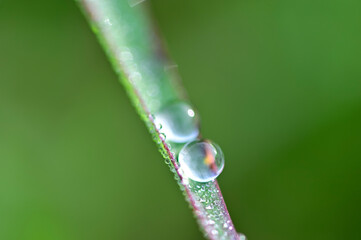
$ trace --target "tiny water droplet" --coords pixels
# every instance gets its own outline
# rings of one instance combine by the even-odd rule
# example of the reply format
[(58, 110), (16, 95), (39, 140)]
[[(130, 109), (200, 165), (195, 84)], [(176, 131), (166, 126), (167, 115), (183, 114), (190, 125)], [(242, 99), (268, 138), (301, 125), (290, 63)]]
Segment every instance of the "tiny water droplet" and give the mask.
[(183, 102), (178, 102), (172, 104), (165, 107), (155, 114), (155, 124), (162, 124), (162, 132), (164, 132), (167, 137), (167, 141), (175, 142), (180, 143), (184, 143), (196, 139), (199, 133), (198, 124), (198, 120), (195, 111), (187, 103)]
[(240, 233), (238, 233), (239, 237), (240, 240), (247, 240), (246, 236), (244, 234)]
[(112, 26), (112, 23), (109, 18), (105, 18), (104, 21), (104, 23), (110, 26)]
[(224, 157), (222, 152), (219, 146), (212, 142), (208, 140), (203, 141), (199, 140), (196, 140), (185, 145), (181, 150), (178, 158), (180, 166), (184, 172), (185, 176), (195, 181), (202, 182), (206, 182), (214, 180), (222, 171), (224, 167)]
[(205, 209), (210, 210), (213, 208), (211, 205), (207, 205), (205, 208)]
[(160, 133), (159, 136), (164, 142), (166, 139), (166, 135), (164, 133)]
[(157, 130), (161, 130), (162, 129), (162, 125), (160, 123), (156, 123), (158, 124), (155, 124), (155, 126)]
[(210, 225), (214, 225), (215, 223), (216, 222), (212, 220), (208, 220), (208, 224)]

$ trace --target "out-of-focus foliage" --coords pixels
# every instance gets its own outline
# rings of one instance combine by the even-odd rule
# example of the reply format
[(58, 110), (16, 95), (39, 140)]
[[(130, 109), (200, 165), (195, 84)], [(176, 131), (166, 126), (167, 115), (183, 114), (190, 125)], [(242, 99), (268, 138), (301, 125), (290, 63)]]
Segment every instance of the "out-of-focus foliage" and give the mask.
[[(361, 1), (226, 1), (165, 1), (153, 0), (150, 6), (168, 43), (168, 48), (178, 65), (189, 95), (202, 117), (202, 133), (220, 144), (226, 156), (226, 167), (219, 181), (236, 227), (252, 240), (360, 239), (361, 163), (361, 45)], [(138, 118), (96, 40), (73, 1), (5, 1), (0, 2), (0, 239), (170, 239), (201, 239), (200, 234), (190, 212), (146, 129)]]

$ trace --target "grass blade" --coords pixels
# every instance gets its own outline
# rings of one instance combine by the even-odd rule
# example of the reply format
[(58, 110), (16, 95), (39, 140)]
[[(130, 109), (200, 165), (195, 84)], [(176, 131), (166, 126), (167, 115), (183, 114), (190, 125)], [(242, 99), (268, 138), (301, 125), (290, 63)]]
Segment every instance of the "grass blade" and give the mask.
[(179, 149), (174, 145), (167, 143), (155, 126), (153, 114), (171, 102), (185, 100), (184, 91), (178, 81), (177, 75), (172, 71), (166, 71), (170, 64), (161, 48), (153, 27), (151, 26), (150, 19), (142, 4), (135, 4), (126, 0), (80, 0), (78, 1), (107, 54), (114, 68), (139, 114), (148, 127), (164, 158), (168, 164), (186, 198), (189, 202), (205, 236), (210, 239), (239, 239), (239, 236), (235, 230), (216, 180), (205, 183), (199, 183), (183, 177), (176, 159)]

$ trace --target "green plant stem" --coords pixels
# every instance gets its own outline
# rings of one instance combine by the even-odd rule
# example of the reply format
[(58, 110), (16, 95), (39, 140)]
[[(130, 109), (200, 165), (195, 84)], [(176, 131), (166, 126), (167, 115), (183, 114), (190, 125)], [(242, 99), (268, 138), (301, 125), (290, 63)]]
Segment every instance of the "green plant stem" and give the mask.
[(201, 229), (208, 239), (226, 239), (235, 240), (239, 239), (228, 212), (218, 185), (217, 180), (206, 183), (198, 183), (182, 176), (182, 172), (178, 165), (176, 158), (179, 150), (176, 146), (166, 142), (155, 126), (153, 114), (171, 102), (185, 100), (184, 92), (174, 71), (167, 70), (170, 65), (160, 45), (149, 17), (142, 4), (133, 7), (127, 0), (78, 0), (95, 33), (98, 37), (120, 79), (139, 114), (146, 124), (171, 171), (175, 173), (175, 177), (180, 187), (190, 204)]

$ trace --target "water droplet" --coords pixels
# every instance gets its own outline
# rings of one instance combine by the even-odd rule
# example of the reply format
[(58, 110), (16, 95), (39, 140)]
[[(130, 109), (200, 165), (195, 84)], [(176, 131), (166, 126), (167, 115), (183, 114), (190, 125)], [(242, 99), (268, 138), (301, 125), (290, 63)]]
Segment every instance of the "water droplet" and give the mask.
[(165, 158), (164, 161), (166, 164), (170, 164), (172, 162), (167, 158)]
[(161, 140), (165, 141), (166, 137), (167, 136), (163, 133), (160, 133), (159, 136)]
[(208, 140), (203, 141), (199, 140), (196, 140), (185, 145), (181, 150), (178, 158), (180, 166), (184, 172), (185, 176), (195, 181), (202, 182), (206, 182), (214, 180), (222, 172), (224, 165), (224, 157), (222, 152), (219, 146), (212, 142)]
[(239, 235), (239, 239), (242, 240), (247, 240), (246, 236), (244, 234), (240, 233), (237, 235)]
[(158, 131), (162, 129), (162, 125), (160, 123), (156, 123), (158, 124), (155, 124), (155, 126)]
[(199, 133), (197, 116), (194, 110), (187, 104), (183, 102), (178, 102), (167, 106), (162, 109), (156, 114), (155, 123), (162, 125), (162, 131), (167, 137), (167, 141), (175, 142), (180, 143), (184, 143), (193, 140), (197, 137)]
[(105, 18), (104, 21), (104, 23), (110, 26), (112, 26), (112, 23), (109, 18)]

